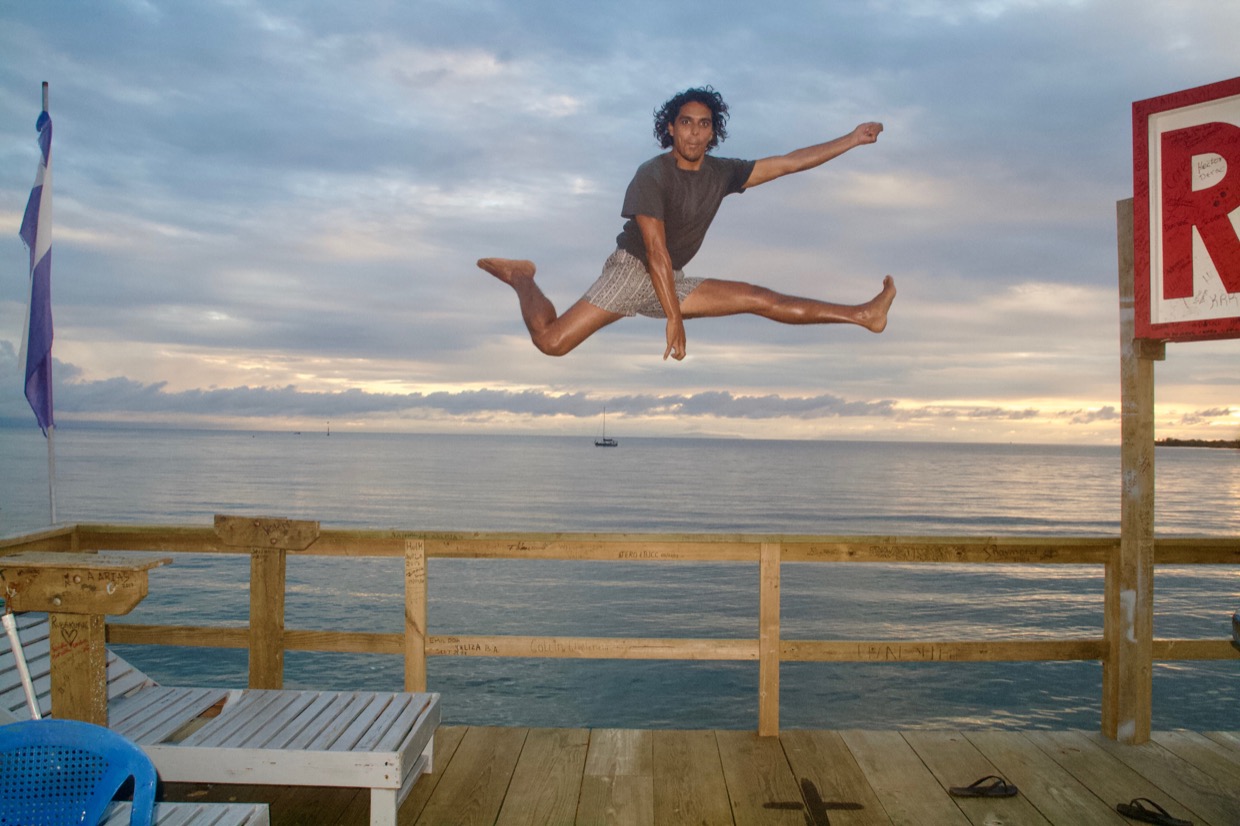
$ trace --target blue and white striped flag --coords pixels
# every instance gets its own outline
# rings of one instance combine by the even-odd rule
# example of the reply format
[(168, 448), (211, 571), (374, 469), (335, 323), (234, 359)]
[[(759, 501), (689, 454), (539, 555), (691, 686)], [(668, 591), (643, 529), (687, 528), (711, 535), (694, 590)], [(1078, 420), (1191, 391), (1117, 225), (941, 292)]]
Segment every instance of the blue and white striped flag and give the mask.
[(51, 278), (52, 178), (51, 150), (52, 122), (47, 111), (42, 111), (36, 123), (41, 157), (35, 181), (24, 213), (20, 235), (30, 252), (30, 286), (26, 333), (22, 340), (25, 364), (25, 394), (45, 435), (54, 424), (52, 390), (52, 349), (53, 331), (50, 282)]

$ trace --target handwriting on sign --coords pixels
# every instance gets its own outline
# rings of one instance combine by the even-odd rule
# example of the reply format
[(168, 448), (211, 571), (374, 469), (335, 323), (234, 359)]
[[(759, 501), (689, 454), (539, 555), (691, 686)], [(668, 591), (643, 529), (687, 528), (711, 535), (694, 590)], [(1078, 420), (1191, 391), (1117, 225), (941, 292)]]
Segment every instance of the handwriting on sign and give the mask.
[(919, 546), (891, 547), (878, 546), (874, 546), (870, 548), (873, 558), (892, 561), (944, 561), (957, 558), (959, 553), (944, 549)]
[(134, 573), (130, 571), (118, 570), (86, 570), (63, 574), (63, 585), (67, 588), (77, 588), (83, 591), (93, 592), (102, 589), (110, 594), (122, 589), (128, 590), (136, 587)]
[(617, 558), (623, 560), (648, 560), (661, 559), (665, 557), (664, 552), (653, 550), (622, 550), (618, 552)]
[(406, 539), (405, 544), (406, 560), (406, 583), (414, 585), (421, 585), (427, 582), (427, 571), (424, 544), (419, 540)]
[(940, 661), (945, 659), (944, 651), (937, 645), (931, 643), (922, 645), (868, 645), (858, 646), (857, 654), (860, 659), (871, 661)]
[[(1240, 293), (1221, 293), (1203, 290), (1196, 293), (1190, 302), (1199, 307), (1206, 307), (1212, 310), (1240, 308)], [(1217, 277), (1217, 273), (1212, 270), (1207, 270), (1213, 277)], [(1187, 304), (1190, 300), (1184, 299)]]
[(275, 547), (288, 538), (292, 529), (291, 521), (284, 519), (260, 518), (252, 520), (253, 527), (267, 538), (268, 544)]
[(52, 643), (49, 653), (52, 659), (59, 660), (89, 646), (89, 635), (81, 632), (88, 631), (88, 622), (80, 620), (65, 620), (53, 614), (49, 619), (53, 630), (51, 638), (58, 641)]
[(459, 656), (471, 655), (497, 655), (499, 651), (498, 647), (492, 644), (485, 644), (472, 641), (468, 642), (452, 637), (445, 637), (438, 641), (447, 648), (447, 654)]
[(554, 639), (534, 640), (530, 646), (531, 652), (537, 654), (579, 654), (594, 653), (606, 650), (606, 646), (596, 643), (567, 643)]
[(1198, 156), (1193, 159), (1196, 173), (1196, 183), (1200, 185), (1207, 185), (1225, 175), (1227, 168), (1226, 162), (1222, 156), (1215, 154), (1209, 154), (1202, 156)]

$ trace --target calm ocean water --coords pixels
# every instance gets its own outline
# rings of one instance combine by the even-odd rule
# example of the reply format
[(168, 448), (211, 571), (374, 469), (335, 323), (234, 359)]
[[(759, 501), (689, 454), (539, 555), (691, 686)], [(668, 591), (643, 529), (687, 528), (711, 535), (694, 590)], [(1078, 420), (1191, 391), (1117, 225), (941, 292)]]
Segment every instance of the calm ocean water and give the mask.
[[(596, 450), (590, 438), (259, 433), (65, 429), (56, 436), (59, 520), (207, 525), (217, 512), (317, 519), (327, 526), (416, 530), (693, 532), (894, 535), (1117, 536), (1120, 478), (1118, 448), (623, 438), (618, 450)], [(431, 560), (430, 632), (592, 636), (756, 637), (757, 566)], [(782, 585), (784, 637), (830, 639), (1038, 638), (1101, 635), (1102, 573), (1097, 567), (834, 565), (786, 565)], [(757, 664), (432, 658), (430, 688), (443, 692), (449, 722), (498, 725), (756, 728)], [(1096, 663), (845, 664), (789, 663), (781, 670), (781, 724), (785, 727), (1098, 727), (1101, 669)], [(297, 558), (290, 562), (289, 627), (399, 632), (403, 581), (398, 560)], [(1240, 536), (1240, 454), (1232, 450), (1158, 449), (1156, 526), (1160, 535)], [(173, 565), (153, 572), (151, 594), (127, 621), (245, 624), (249, 560), (178, 554)], [(1240, 568), (1233, 566), (1158, 569), (1155, 630), (1161, 637), (1223, 637), (1240, 602)], [(1240, 721), (1240, 662), (1155, 665), (1155, 727), (1236, 728)], [(0, 536), (38, 529), (48, 523), (45, 442), (34, 429), (0, 429)], [(403, 669), (397, 657), (293, 653), (286, 656), (287, 686), (399, 688)], [(123, 653), (164, 683), (244, 685), (247, 670), (244, 652), (126, 646)]]

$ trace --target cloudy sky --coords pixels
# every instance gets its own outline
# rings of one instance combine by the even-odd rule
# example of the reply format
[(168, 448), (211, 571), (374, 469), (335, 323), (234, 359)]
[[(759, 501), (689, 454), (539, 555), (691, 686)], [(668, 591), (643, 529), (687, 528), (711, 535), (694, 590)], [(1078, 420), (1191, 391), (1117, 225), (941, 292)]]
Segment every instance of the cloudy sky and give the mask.
[[(344, 2), (116, 0), (94, 3), (47, 0), (0, 5), (0, 228), (0, 367), (0, 420), (34, 426), (17, 365), (27, 292), (26, 253), (16, 233), (34, 175), (41, 81), (51, 83), (55, 201), (53, 273), (57, 414), (61, 428), (96, 419), (232, 427), (590, 434), (606, 405), (610, 431), (627, 435), (1115, 443), (1119, 436), (1115, 202), (1132, 194), (1131, 102), (1236, 76), (1240, 4), (1215, 0), (901, 0), (652, 2), (648, 0), (356, 0)], [(866, 119), (887, 125), (878, 144), (727, 200), (689, 274), (754, 281), (778, 290), (850, 303), (869, 298), (890, 272), (900, 288), (887, 331), (877, 336), (855, 327), (786, 327), (750, 317), (689, 322), (686, 361), (663, 361), (663, 323), (640, 318), (613, 325), (561, 360), (540, 355), (528, 341), (511, 291), (473, 266), (480, 255), (534, 258), (546, 294), (563, 309), (582, 295), (615, 245), (622, 195), (637, 164), (658, 153), (650, 112), (674, 91), (712, 83), (731, 104), (730, 138), (716, 154), (756, 159), (839, 136)], [(1171, 345), (1156, 369), (1159, 435), (1240, 437), (1239, 341)]]

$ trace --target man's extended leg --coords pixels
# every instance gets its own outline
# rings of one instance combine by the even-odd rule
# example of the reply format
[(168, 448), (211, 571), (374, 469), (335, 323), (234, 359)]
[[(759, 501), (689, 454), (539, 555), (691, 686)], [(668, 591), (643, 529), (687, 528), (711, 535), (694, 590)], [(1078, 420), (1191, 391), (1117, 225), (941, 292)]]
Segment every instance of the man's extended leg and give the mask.
[(714, 317), (747, 313), (757, 315), (787, 324), (849, 323), (858, 325), (877, 333), (885, 329), (889, 308), (897, 293), (891, 276), (885, 276), (882, 291), (869, 301), (858, 305), (844, 305), (782, 294), (769, 289), (742, 282), (706, 279), (681, 302), (684, 318)]
[(485, 258), (478, 261), (477, 265), (514, 289), (518, 297), (523, 318), (535, 346), (545, 354), (556, 356), (567, 354), (594, 333), (625, 316), (606, 311), (581, 299), (561, 315), (557, 315), (553, 304), (546, 297), (534, 281), (535, 267), (532, 261), (495, 258)]

